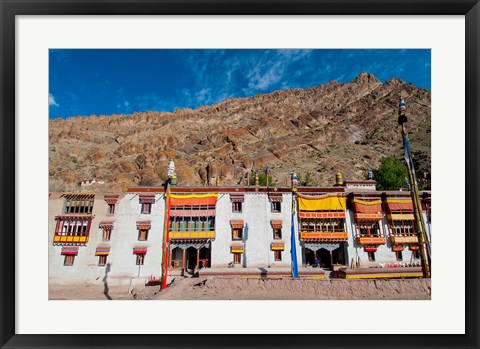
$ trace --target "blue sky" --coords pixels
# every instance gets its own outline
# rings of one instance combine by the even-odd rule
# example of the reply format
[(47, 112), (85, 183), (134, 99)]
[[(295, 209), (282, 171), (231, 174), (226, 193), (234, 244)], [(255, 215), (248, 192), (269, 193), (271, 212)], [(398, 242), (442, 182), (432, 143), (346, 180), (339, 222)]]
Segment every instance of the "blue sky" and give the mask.
[(138, 111), (172, 111), (176, 108), (195, 108), (216, 103), (232, 97), (246, 97), (262, 93), (269, 93), (279, 89), (311, 87), (334, 80), (341, 82), (352, 81), (361, 71), (372, 73), (383, 82), (395, 77), (431, 90), (431, 51), (427, 49), (333, 50), (320, 49), (316, 50), (223, 50), (211, 49), (207, 50), (101, 49), (51, 49), (49, 53), (49, 118), (95, 115), (128, 114)]

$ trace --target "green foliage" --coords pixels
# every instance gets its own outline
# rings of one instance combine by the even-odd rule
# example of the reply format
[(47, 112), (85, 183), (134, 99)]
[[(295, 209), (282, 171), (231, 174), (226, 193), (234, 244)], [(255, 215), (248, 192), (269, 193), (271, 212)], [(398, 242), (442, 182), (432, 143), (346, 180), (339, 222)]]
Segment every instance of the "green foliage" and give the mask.
[(299, 185), (300, 186), (312, 186), (313, 184), (313, 173), (307, 171), (304, 175), (301, 173), (298, 174), (297, 177)]
[(373, 171), (374, 173), (374, 177), (377, 182), (377, 189), (382, 190), (398, 190), (401, 188), (406, 186), (405, 178), (408, 178), (407, 168), (402, 162), (392, 157), (383, 157), (381, 160), (381, 164), (379, 168)]
[[(255, 175), (258, 174), (259, 182), (259, 186), (267, 186), (267, 177), (264, 172), (259, 173), (255, 171), (251, 173), (249, 181), (249, 185), (255, 185)], [(273, 179), (271, 175), (269, 175), (268, 178), (268, 186), (272, 187), (277, 186), (277, 184)]]

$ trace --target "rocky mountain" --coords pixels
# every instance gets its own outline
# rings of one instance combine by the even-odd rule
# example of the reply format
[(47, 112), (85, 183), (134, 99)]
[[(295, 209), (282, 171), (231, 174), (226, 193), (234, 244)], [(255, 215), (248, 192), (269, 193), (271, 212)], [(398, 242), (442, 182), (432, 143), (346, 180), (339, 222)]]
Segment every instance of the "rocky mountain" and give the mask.
[[(398, 99), (400, 95), (406, 100), (408, 121), (407, 125), (418, 178), (428, 178), (430, 174), (431, 92), (394, 78), (384, 83), (371, 74), (362, 73), (351, 82), (341, 83), (335, 81), (305, 89), (287, 89), (245, 98), (236, 98), (196, 109), (180, 109), (173, 112), (139, 112), (128, 115), (75, 117), (49, 120), (49, 185), (52, 192), (69, 190), (118, 191), (134, 185), (160, 185), (165, 178), (169, 158), (175, 161), (179, 185), (244, 185), (248, 174), (256, 169), (260, 171), (268, 164), (272, 176), (278, 185), (285, 185), (293, 168), (304, 178), (308, 172), (313, 176), (312, 185), (333, 185), (336, 170), (341, 171), (345, 180), (364, 180), (368, 169), (377, 169), (381, 157), (391, 155), (401, 159), (403, 153), (400, 129), (397, 123)], [(95, 179), (97, 183), (89, 186), (89, 179)]]

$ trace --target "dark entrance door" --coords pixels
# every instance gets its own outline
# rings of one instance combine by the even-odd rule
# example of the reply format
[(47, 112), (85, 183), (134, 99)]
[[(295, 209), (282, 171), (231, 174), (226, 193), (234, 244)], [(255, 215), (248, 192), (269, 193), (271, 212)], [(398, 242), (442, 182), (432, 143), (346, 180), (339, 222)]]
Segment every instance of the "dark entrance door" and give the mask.
[(320, 266), (324, 268), (330, 268), (331, 266), (331, 257), (330, 253), (327, 249), (323, 248), (321, 248), (321, 249), (317, 251), (317, 256), (320, 261)]
[(193, 247), (189, 247), (186, 251), (186, 268), (188, 272), (193, 272), (196, 266), (197, 262), (197, 249), (196, 249)]
[(311, 249), (307, 248), (305, 248), (305, 264), (311, 266), (315, 265), (315, 254)]
[(199, 263), (199, 268), (205, 268), (210, 266), (210, 249), (206, 247), (202, 247), (200, 250), (199, 255), (200, 260)]
[(344, 246), (344, 245), (342, 242), (339, 247), (332, 252), (332, 257), (334, 265), (335, 264), (345, 265)]

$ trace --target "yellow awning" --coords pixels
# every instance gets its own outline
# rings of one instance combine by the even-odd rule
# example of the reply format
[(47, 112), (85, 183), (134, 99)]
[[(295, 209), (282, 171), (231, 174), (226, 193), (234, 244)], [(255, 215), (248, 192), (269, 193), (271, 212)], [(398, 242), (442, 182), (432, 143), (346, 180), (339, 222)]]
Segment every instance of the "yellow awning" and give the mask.
[(346, 197), (331, 196), (326, 198), (316, 199), (308, 199), (304, 197), (298, 197), (299, 211), (331, 211), (346, 210)]
[(195, 198), (199, 199), (206, 198), (218, 198), (218, 194), (192, 194), (182, 195), (174, 194), (170, 194), (171, 199), (172, 198), (179, 199), (190, 199)]

